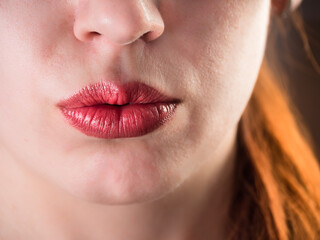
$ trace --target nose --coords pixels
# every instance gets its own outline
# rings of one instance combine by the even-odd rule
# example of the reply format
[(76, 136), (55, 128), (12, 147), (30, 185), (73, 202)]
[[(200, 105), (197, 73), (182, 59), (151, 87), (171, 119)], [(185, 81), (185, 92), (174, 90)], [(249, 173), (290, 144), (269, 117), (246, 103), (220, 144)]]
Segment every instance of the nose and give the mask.
[(164, 23), (160, 13), (155, 3), (151, 0), (79, 0), (75, 16), (75, 20), (73, 28), (74, 34), (77, 39), (84, 42), (89, 42), (97, 38), (103, 38), (106, 40), (118, 45), (125, 45), (133, 42), (140, 38), (147, 42), (154, 40), (161, 36), (164, 30)]

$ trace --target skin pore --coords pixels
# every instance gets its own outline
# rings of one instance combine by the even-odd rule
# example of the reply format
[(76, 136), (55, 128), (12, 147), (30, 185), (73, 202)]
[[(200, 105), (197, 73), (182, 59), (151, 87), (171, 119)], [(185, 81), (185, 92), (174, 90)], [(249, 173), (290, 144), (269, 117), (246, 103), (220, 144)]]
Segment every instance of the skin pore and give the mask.
[[(254, 1), (222, 0), (67, 0), (5, 0), (0, 2), (0, 28), (3, 32), (0, 42), (0, 81), (1, 85), (0, 110), (0, 238), (5, 240), (18, 239), (121, 239), (207, 239), (225, 239), (226, 215), (232, 190), (231, 186), (236, 149), (236, 139), (237, 125), (253, 89), (264, 53), (271, 4), (269, 0)], [(82, 87), (103, 79), (127, 81), (136, 79), (165, 93), (181, 100), (173, 119), (157, 130), (142, 137), (107, 140), (88, 137), (67, 125), (55, 105), (61, 99), (69, 96)]]

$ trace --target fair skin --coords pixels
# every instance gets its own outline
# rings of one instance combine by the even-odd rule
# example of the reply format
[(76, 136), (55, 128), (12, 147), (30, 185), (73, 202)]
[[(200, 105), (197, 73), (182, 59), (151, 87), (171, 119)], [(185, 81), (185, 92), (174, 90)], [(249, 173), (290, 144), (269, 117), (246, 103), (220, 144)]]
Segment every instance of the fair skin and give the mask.
[[(0, 39), (0, 79), (1, 83), (0, 108), (0, 239), (10, 240), (17, 239), (78, 239), (156, 240), (210, 239), (225, 239), (227, 214), (232, 192), (231, 184), (236, 156), (236, 134), (239, 120), (252, 92), (264, 54), (271, 4), (268, 0), (255, 1), (221, 0), (116, 0), (5, 0), (0, 2), (0, 27), (3, 33)], [(129, 76), (181, 100), (173, 119), (157, 130), (141, 137), (106, 140), (87, 136), (68, 126), (55, 105), (59, 100), (70, 95), (83, 86), (110, 77)]]

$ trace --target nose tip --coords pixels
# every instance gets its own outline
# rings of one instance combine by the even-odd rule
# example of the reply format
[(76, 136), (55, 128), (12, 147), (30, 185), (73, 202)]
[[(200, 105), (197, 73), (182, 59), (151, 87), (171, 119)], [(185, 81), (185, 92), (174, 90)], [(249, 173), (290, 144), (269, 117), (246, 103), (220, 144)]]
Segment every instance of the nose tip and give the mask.
[(74, 34), (77, 39), (84, 42), (88, 42), (98, 38), (103, 38), (117, 45), (125, 45), (133, 42), (140, 38), (147, 42), (154, 40), (161, 36), (164, 30), (164, 22), (155, 4), (150, 0), (82, 0), (79, 4), (76, 14), (74, 25)]

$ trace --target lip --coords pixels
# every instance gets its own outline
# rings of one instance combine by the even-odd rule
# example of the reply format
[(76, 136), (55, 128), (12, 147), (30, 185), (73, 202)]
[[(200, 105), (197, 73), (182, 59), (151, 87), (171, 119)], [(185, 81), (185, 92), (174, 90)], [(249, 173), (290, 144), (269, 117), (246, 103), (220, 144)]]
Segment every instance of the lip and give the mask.
[(173, 117), (175, 110), (180, 101), (179, 99), (169, 97), (155, 89), (145, 84), (138, 82), (130, 82), (123, 84), (117, 84), (113, 82), (101, 81), (101, 82), (89, 85), (85, 87), (70, 97), (62, 100), (57, 104), (68, 123), (73, 127), (88, 136), (106, 139), (133, 137), (138, 137), (150, 133), (166, 123)]

